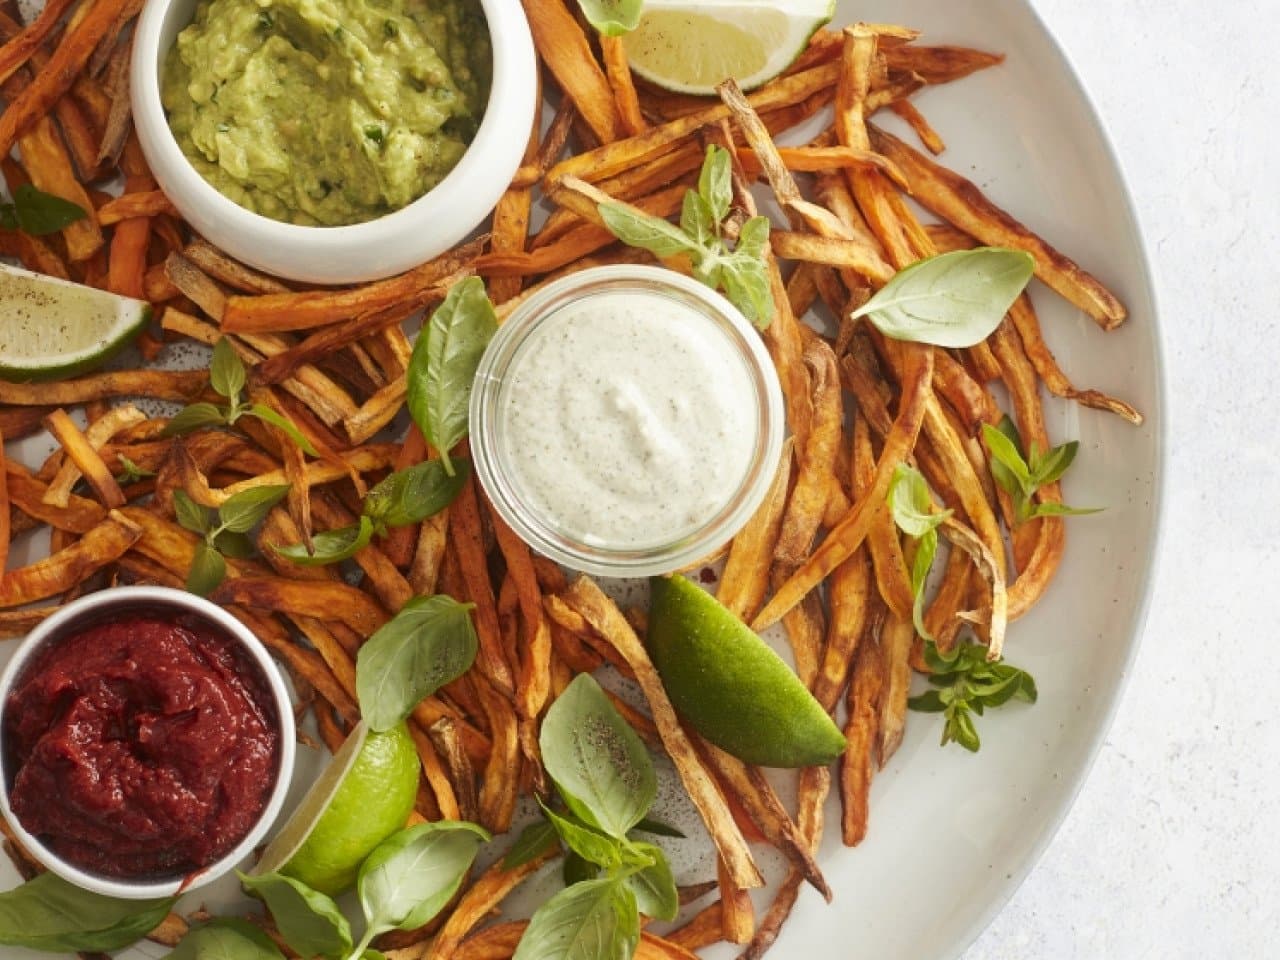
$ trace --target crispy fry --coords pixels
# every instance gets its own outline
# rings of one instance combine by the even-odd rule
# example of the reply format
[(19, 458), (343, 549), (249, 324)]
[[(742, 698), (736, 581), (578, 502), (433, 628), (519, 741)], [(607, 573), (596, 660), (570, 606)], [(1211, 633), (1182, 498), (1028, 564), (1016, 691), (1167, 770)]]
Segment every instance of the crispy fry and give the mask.
[(120, 429), (143, 421), (146, 417), (131, 404), (116, 408), (90, 426), (87, 432), (83, 434), (62, 408), (53, 412), (45, 420), (47, 427), (67, 453), (67, 457), (46, 494), (47, 502), (56, 506), (66, 506), (72, 488), (82, 473), (107, 508), (124, 506), (125, 497), (109, 468), (97, 451)]
[(415, 297), (462, 269), (478, 255), (488, 240), (481, 236), (403, 274), (359, 287), (336, 291), (322, 290), (249, 296), (236, 295), (228, 298), (221, 326), (227, 333), (276, 332), (310, 329), (390, 306)]
[(155, 189), (142, 192), (126, 193), (103, 205), (98, 211), (99, 222), (104, 226), (112, 225), (121, 221), (134, 218), (148, 218), (163, 214), (178, 216), (178, 212), (162, 191)]
[(8, 489), (6, 462), (7, 458), (4, 448), (4, 434), (0, 431), (0, 576), (6, 570), (11, 539), (11, 524), (10, 499)]
[(477, 793), (475, 773), (469, 756), (463, 748), (455, 722), (450, 717), (441, 717), (427, 729), (431, 743), (448, 768), (451, 792), (455, 799), (456, 812), (452, 816), (478, 823), (480, 816), (480, 807)]
[(842, 838), (845, 845), (856, 846), (865, 838), (869, 816), (869, 793), (871, 781), (880, 764), (879, 757), (881, 699), (886, 676), (884, 655), (881, 650), (882, 613), (870, 618), (854, 658), (852, 677), (846, 697), (847, 716), (844, 731), (848, 744), (839, 764), (839, 782), (842, 810)]
[(172, 371), (148, 369), (100, 373), (55, 383), (17, 384), (0, 381), (0, 403), (27, 406), (66, 406), (115, 397), (139, 397), (184, 402), (198, 394), (208, 383), (208, 371)]
[(75, 170), (62, 139), (52, 119), (46, 116), (39, 119), (18, 141), (19, 149), (34, 186), (47, 193), (55, 195), (78, 206), (85, 211), (86, 216), (67, 225), (62, 231), (69, 259), (74, 262), (85, 261), (104, 245), (104, 238), (91, 200), (76, 176)]
[(142, 536), (141, 528), (119, 512), (112, 510), (102, 522), (85, 533), (80, 540), (42, 560), (0, 574), (0, 608), (11, 608), (42, 600), (68, 590), (96, 571), (119, 557)]
[(733, 540), (717, 591), (717, 599), (741, 619), (748, 622), (759, 609), (767, 591), (770, 562), (779, 533), (786, 504), (791, 469), (793, 438), (787, 438), (770, 490), (761, 506)]
[(642, 114), (627, 57), (621, 38), (601, 34), (599, 40), (607, 78), (610, 85), (622, 132), (629, 136), (635, 136), (649, 128)]
[(6, 80), (22, 67), (31, 56), (58, 27), (62, 21), (63, 16), (76, 0), (49, 0), (32, 23), (10, 39), (0, 49), (0, 82)]
[(692, 952), (721, 941), (723, 928), (723, 904), (716, 900), (689, 919), (684, 925), (673, 930), (667, 934), (667, 941)]
[(272, 277), (260, 273), (234, 260), (198, 236), (182, 250), (183, 255), (190, 261), (211, 277), (235, 290), (252, 293), (288, 293), (289, 287)]
[(721, 930), (722, 938), (729, 943), (744, 944), (750, 941), (755, 930), (755, 913), (749, 891), (736, 886), (733, 882), (722, 858), (717, 858), (717, 875), (720, 888), (721, 920)]
[(713, 780), (709, 776), (684, 732), (644, 647), (614, 603), (606, 597), (590, 579), (580, 576), (562, 595), (562, 599), (613, 645), (632, 667), (660, 731), (664, 744), (719, 851), (734, 884), (745, 889), (762, 885), (763, 880), (746, 844)]
[(562, 0), (522, 0), (526, 15), (538, 49), (562, 90), (575, 105), (580, 116), (601, 143), (607, 144), (617, 139), (624, 129), (609, 83), (595, 58), (584, 31)]
[(465, 585), (466, 598), (477, 605), (474, 614), (480, 646), (476, 665), (504, 696), (511, 697), (514, 693), (514, 677), (504, 652), (497, 620), (496, 603), (487, 568), (475, 476), (471, 474), (451, 507), (450, 528), (452, 541)]
[(298, 581), (277, 577), (262, 576), (227, 578), (210, 596), (215, 603), (235, 604), (268, 611), (336, 619), (366, 637), (385, 624), (388, 618), (384, 610), (361, 590), (338, 582), (312, 581)]
[(939, 155), (945, 151), (945, 144), (937, 132), (914, 104), (908, 100), (900, 100), (890, 104), (890, 109), (908, 124), (913, 130), (924, 146), (934, 155)]

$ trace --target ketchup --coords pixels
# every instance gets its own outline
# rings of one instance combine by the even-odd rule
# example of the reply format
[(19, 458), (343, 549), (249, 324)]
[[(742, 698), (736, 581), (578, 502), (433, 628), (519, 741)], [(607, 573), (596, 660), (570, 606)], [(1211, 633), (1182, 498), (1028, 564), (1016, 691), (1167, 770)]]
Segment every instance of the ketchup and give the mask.
[(124, 879), (191, 873), (225, 856), (249, 833), (268, 802), (281, 754), (278, 720), (265, 678), (234, 640), (196, 618), (133, 614), (95, 623), (50, 644), (23, 672), (3, 708), (8, 767), (14, 773), (10, 791), (11, 809), (23, 826), (62, 859), (90, 872)]

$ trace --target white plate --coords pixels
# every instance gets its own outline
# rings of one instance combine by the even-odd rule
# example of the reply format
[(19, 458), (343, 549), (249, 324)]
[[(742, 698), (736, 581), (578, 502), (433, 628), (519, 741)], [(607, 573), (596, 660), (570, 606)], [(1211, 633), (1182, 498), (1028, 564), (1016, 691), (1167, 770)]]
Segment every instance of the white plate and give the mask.
[[(1044, 602), (1009, 631), (1008, 658), (1035, 674), (1041, 699), (1035, 707), (1013, 706), (979, 720), (984, 745), (979, 755), (937, 746), (938, 718), (912, 715), (904, 744), (873, 788), (870, 833), (861, 847), (849, 851), (838, 840), (838, 810), (832, 805), (821, 861), (837, 899), (831, 907), (806, 888), (772, 955), (782, 960), (855, 954), (885, 960), (946, 960), (959, 954), (1011, 895), (1061, 822), (1102, 740), (1132, 659), (1146, 606), (1155, 548), (1164, 430), (1159, 339), (1150, 273), (1122, 174), (1097, 118), (1068, 63), (1026, 0), (840, 0), (837, 24), (857, 20), (902, 22), (926, 31), (922, 42), (967, 44), (1008, 54), (1003, 66), (919, 95), (917, 102), (949, 145), (942, 161), (977, 182), (991, 197), (1105, 281), (1129, 307), (1130, 320), (1110, 335), (1037, 283), (1034, 293), (1050, 343), (1075, 383), (1115, 393), (1136, 404), (1149, 418), (1137, 429), (1112, 416), (1056, 402), (1048, 404), (1050, 430), (1059, 441), (1078, 436), (1082, 451), (1065, 484), (1068, 503), (1106, 506), (1103, 515), (1069, 520), (1066, 559)], [(188, 899), (216, 906), (232, 891), (224, 888)], [(157, 957), (164, 951), (151, 944), (123, 954), (126, 958)], [(18, 880), (7, 861), (0, 859), (0, 889)], [(39, 956), (13, 948), (0, 948), (3, 958)]]

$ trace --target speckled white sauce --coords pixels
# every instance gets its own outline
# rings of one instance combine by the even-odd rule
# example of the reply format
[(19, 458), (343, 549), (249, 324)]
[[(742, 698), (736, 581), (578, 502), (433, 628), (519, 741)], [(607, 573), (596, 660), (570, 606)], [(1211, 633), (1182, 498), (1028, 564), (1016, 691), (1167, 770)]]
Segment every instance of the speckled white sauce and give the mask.
[(500, 401), (497, 431), (513, 483), (524, 503), (567, 535), (585, 542), (620, 549), (636, 549), (672, 542), (704, 525), (731, 500), (751, 466), (756, 444), (756, 405), (750, 373), (726, 334), (693, 307), (661, 294), (636, 291), (610, 291), (568, 305), (542, 323), (514, 356)]

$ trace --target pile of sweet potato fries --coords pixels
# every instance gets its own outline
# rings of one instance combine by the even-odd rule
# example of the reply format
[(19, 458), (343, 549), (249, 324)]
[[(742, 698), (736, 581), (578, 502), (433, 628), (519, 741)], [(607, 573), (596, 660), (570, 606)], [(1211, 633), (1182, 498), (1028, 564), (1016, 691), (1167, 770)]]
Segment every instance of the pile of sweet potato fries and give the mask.
[[(415, 427), (403, 439), (386, 435), (404, 406), (410, 345), (401, 324), (438, 303), (457, 278), (481, 275), (501, 318), (540, 284), (596, 264), (654, 261), (650, 254), (620, 245), (600, 221), (597, 204), (609, 197), (665, 218), (677, 213), (711, 143), (733, 150), (737, 222), (755, 213), (761, 183), (787, 218), (770, 236), (774, 317), (763, 334), (782, 383), (791, 438), (767, 503), (726, 549), (717, 597), (757, 630), (781, 620), (801, 679), (844, 724), (849, 746), (835, 776), (844, 842), (857, 845), (867, 831), (869, 783), (901, 741), (913, 668), (925, 669), (912, 617), (911, 544), (895, 527), (884, 500), (895, 466), (911, 461), (955, 518), (942, 532), (953, 544), (924, 620), (944, 651), (967, 626), (997, 651), (1006, 627), (1042, 597), (1064, 552), (1064, 519), (1052, 515), (1015, 525), (1008, 497), (993, 481), (980, 426), (1000, 421), (996, 386), (1027, 442), (1050, 449), (1040, 389), (1141, 422), (1124, 402), (1074, 387), (1053, 358), (1027, 295), (986, 342), (958, 351), (890, 340), (847, 315), (902, 267), (931, 254), (980, 244), (1021, 248), (1035, 256), (1037, 277), (1109, 331), (1125, 320), (1125, 308), (1094, 278), (934, 159), (945, 146), (910, 98), (918, 91), (1000, 64), (998, 54), (921, 44), (907, 27), (863, 24), (820, 32), (786, 74), (746, 96), (728, 81), (717, 99), (673, 95), (633, 82), (620, 41), (594, 37), (564, 0), (524, 0), (556, 114), (531, 135), (521, 169), (496, 208), (488, 233), (398, 277), (347, 289), (299, 289), (238, 264), (188, 229), (151, 177), (131, 128), (128, 93), (129, 28), (142, 0), (51, 0), (26, 28), (9, 2), (0, 4), (0, 167), (11, 191), (25, 182), (82, 206), (89, 215), (50, 238), (0, 230), (0, 252), (32, 269), (152, 302), (159, 322), (138, 343), (147, 362), (175, 341), (230, 342), (249, 370), (248, 397), (291, 419), (319, 455), (259, 419), (171, 438), (130, 400), (213, 401), (207, 371), (113, 370), (55, 383), (0, 383), (0, 432), (6, 442), (48, 430), (57, 447), (42, 464), (0, 457), (0, 636), (19, 636), (75, 595), (129, 582), (183, 586), (197, 539), (174, 520), (174, 491), (210, 507), (253, 485), (289, 483), (290, 494), (261, 524), (255, 557), (233, 560), (212, 598), (254, 629), (289, 674), (324, 743), (335, 750), (358, 719), (353, 661), (362, 643), (413, 596), (441, 592), (472, 603), (481, 650), (471, 671), (416, 707), (410, 724), (422, 761), (418, 816), (472, 819), (498, 833), (510, 830), (518, 797), (547, 788), (537, 749), (540, 716), (576, 674), (608, 665), (638, 682), (646, 703), (617, 705), (644, 740), (670, 757), (717, 846), (719, 876), (685, 890), (686, 919), (661, 937), (645, 932), (638, 956), (675, 959), (725, 939), (757, 958), (774, 942), (803, 882), (831, 897), (815, 857), (832, 770), (799, 771), (798, 807), (788, 810), (763, 774), (688, 732), (677, 719), (642, 644), (644, 610), (621, 610), (589, 577), (572, 578), (528, 549), (498, 518), (472, 477), (448, 510), (377, 540), (354, 557), (359, 576), (291, 562), (272, 549), (354, 522), (363, 493), (386, 473), (435, 456)], [(509, 893), (556, 853), (517, 868), (489, 867), (429, 929), (385, 936), (379, 946), (392, 958), (509, 958), (524, 924), (484, 926)], [(749, 841), (778, 848), (791, 870), (760, 918), (747, 892), (763, 883)], [(5, 562), (12, 539), (49, 531), (49, 556), (17, 569)], [(773, 138), (821, 114), (827, 128), (802, 146), (777, 147)], [(871, 122), (876, 113), (894, 113), (914, 131), (922, 150)], [(187, 923), (173, 915), (152, 936), (172, 945)], [(834, 320), (826, 334), (801, 320), (814, 308)], [(11, 839), (7, 847), (25, 873), (37, 867)], [(1061, 502), (1054, 482), (1037, 491), (1039, 502)], [(541, 199), (551, 212), (535, 232), (532, 212)], [(906, 197), (939, 219), (923, 225)]]

